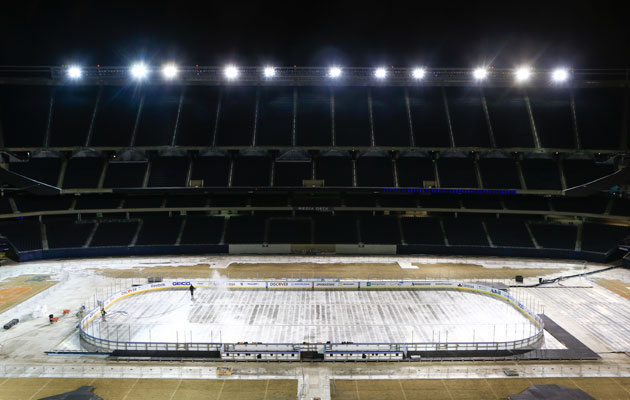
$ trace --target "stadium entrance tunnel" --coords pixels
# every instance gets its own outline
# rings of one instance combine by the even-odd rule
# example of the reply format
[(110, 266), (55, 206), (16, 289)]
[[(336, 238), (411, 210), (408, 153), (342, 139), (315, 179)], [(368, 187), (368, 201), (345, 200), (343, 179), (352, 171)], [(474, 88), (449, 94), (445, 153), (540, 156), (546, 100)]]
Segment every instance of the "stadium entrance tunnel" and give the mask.
[[(497, 288), (469, 282), (425, 281), (383, 281), (317, 279), (311, 280), (240, 281), (174, 280), (152, 283), (121, 290), (100, 301), (101, 306), (94, 308), (80, 322), (81, 345), (87, 350), (109, 353), (112, 357), (193, 358), (238, 361), (381, 361), (412, 360), (421, 357), (494, 357), (514, 355), (539, 348), (543, 337), (544, 323), (541, 317), (512, 295)], [(196, 288), (193, 296), (188, 289), (192, 284)]]

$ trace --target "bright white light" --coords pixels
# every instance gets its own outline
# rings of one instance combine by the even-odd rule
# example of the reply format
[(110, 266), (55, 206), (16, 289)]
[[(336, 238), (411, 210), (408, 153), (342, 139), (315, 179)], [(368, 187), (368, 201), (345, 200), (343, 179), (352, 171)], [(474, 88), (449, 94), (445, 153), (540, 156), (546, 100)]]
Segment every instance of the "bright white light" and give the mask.
[(69, 66), (67, 70), (67, 76), (72, 79), (76, 79), (80, 78), (82, 74), (82, 70), (81, 67), (77, 66)]
[(528, 67), (520, 67), (516, 70), (515, 74), (517, 82), (522, 82), (528, 80), (531, 76), (531, 69)]
[(342, 72), (341, 68), (337, 67), (331, 67), (329, 70), (329, 76), (332, 78), (337, 78), (341, 76)]
[(147, 67), (144, 63), (140, 62), (140, 63), (133, 64), (131, 68), (131, 73), (132, 77), (139, 80), (143, 79), (147, 76), (149, 71)]
[(162, 73), (165, 79), (171, 79), (175, 78), (178, 73), (178, 69), (176, 65), (172, 63), (168, 64), (165, 64), (162, 68)]
[(379, 79), (383, 79), (386, 77), (387, 73), (386, 69), (384, 68), (377, 68), (374, 73), (375, 77)]
[(274, 67), (269, 66), (264, 68), (264, 76), (268, 78), (272, 77), (276, 75), (276, 71)]
[(426, 73), (425, 69), (421, 68), (417, 68), (413, 70), (412, 74), (415, 79), (423, 79)]
[(567, 69), (561, 68), (557, 68), (559, 69), (555, 69), (552, 73), (552, 77), (553, 81), (558, 82), (562, 82), (567, 80), (569, 76), (569, 71), (568, 73)]
[(482, 80), (486, 78), (488, 74), (488, 72), (486, 68), (476, 68), (473, 72), (473, 77), (477, 80)]
[(238, 77), (239, 73), (238, 68), (232, 65), (230, 65), (226, 67), (224, 71), (226, 78), (231, 79), (229, 80), (235, 79)]

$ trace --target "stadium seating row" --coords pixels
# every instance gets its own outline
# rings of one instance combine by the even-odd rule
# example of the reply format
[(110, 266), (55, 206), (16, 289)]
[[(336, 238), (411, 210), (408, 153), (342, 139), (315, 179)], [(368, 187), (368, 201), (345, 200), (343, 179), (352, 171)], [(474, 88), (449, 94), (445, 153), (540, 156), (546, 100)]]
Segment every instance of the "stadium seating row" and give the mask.
[(184, 87), (168, 85), (147, 87), (33, 86), (4, 86), (0, 87), (0, 118), (3, 122), (5, 146), (9, 148), (40, 147), (217, 146), (351, 146), (535, 148), (594, 149), (616, 149), (621, 147), (624, 113), (624, 88), (606, 88), (548, 89), (428, 87), (252, 87), (244, 86), (222, 87)]
[(20, 252), (45, 248), (42, 238), (46, 236), (47, 248), (107, 247), (128, 246), (206, 244), (224, 243), (229, 244), (393, 244), (451, 246), (530, 248), (559, 249), (606, 253), (614, 249), (619, 242), (630, 234), (629, 227), (587, 223), (581, 225), (549, 223), (538, 219), (525, 220), (514, 217), (487, 219), (459, 216), (414, 218), (410, 217), (341, 215), (337, 216), (308, 215), (296, 217), (273, 215), (236, 215), (228, 218), (203, 216), (169, 217), (148, 216), (144, 218), (117, 218), (77, 220), (67, 217), (51, 218), (42, 223), (35, 219), (28, 219), (16, 221), (0, 221), (0, 232), (6, 236)]
[(157, 157), (143, 161), (130, 161), (106, 160), (99, 156), (69, 158), (65, 164), (62, 158), (34, 157), (26, 162), (15, 161), (10, 163), (10, 169), (15, 172), (50, 185), (71, 188), (185, 187), (190, 180), (203, 181), (203, 187), (291, 187), (302, 186), (304, 180), (318, 179), (323, 180), (326, 187), (421, 187), (426, 186), (450, 188), (520, 189), (539, 190), (560, 190), (580, 185), (613, 173), (616, 169), (612, 162), (598, 162), (592, 158), (559, 158), (544, 154), (531, 154), (518, 161), (509, 156), (480, 157), (476, 159), (461, 153), (443, 153), (435, 160), (428, 156), (403, 156), (393, 159), (385, 153), (365, 154), (353, 159), (350, 153), (340, 152), (330, 156), (308, 157), (302, 162), (286, 161), (266, 155), (209, 156), (190, 158), (186, 156)]

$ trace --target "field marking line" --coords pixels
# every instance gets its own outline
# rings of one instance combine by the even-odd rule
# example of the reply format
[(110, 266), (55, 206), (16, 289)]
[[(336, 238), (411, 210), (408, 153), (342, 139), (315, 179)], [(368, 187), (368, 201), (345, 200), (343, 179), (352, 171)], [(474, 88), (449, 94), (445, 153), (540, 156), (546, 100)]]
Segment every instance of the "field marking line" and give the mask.
[(219, 400), (220, 400), (222, 393), (223, 390), (225, 385), (226, 380), (223, 380), (222, 383), (221, 387), (218, 392), (217, 395), (216, 399)]
[(129, 389), (126, 394), (125, 394), (121, 400), (125, 400), (129, 394), (133, 389), (135, 387), (139, 380), (137, 377), (134, 383)]
[(265, 400), (267, 399), (267, 395), (269, 383), (269, 379), (267, 379), (266, 382), (265, 390), (263, 398)]
[(493, 386), (489, 383), (487, 378), (484, 378), (483, 380), (489, 388), (490, 390), (497, 400), (500, 400), (500, 398), (496, 393), (492, 387)]
[(451, 400), (454, 400), (454, 398), (447, 386), (444, 379), (440, 379), (440, 380), (444, 387)]
[(174, 391), (170, 397), (169, 400), (171, 400), (173, 399), (181, 384), (183, 380), (183, 379), (180, 378), (178, 383)]
[(29, 399), (29, 400), (34, 399), (37, 394), (42, 391), (42, 389), (48, 385), (49, 383), (53, 381), (53, 378), (49, 378), (47, 382), (42, 385)]
[(402, 393), (404, 400), (407, 400), (407, 397), (404, 390), (402, 386), (402, 383), (400, 379), (397, 379), (400, 387), (400, 389)]
[(618, 380), (616, 379), (620, 377), (613, 377), (611, 379), (619, 386), (625, 391), (629, 394), (630, 394), (630, 390), (627, 388), (617, 381)]

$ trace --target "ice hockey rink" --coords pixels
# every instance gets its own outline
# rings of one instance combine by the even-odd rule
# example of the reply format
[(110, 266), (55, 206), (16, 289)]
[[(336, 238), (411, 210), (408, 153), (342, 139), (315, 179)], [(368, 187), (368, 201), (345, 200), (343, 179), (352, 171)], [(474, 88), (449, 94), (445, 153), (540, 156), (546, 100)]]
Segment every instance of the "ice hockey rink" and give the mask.
[(96, 318), (85, 330), (94, 336), (116, 341), (200, 343), (211, 342), (235, 343), (241, 342), (286, 343), (318, 342), (391, 343), (428, 342), (497, 342), (518, 340), (535, 334), (537, 328), (528, 318), (512, 305), (488, 295), (454, 290), (343, 291), (260, 291), (199, 288), (192, 301), (188, 290), (164, 290), (147, 292), (126, 297), (109, 306), (106, 323)]

